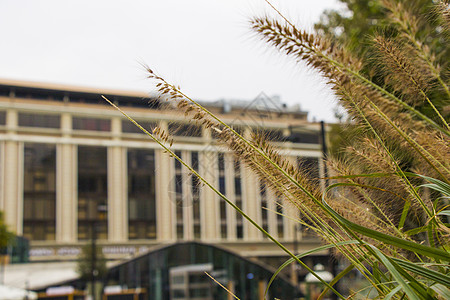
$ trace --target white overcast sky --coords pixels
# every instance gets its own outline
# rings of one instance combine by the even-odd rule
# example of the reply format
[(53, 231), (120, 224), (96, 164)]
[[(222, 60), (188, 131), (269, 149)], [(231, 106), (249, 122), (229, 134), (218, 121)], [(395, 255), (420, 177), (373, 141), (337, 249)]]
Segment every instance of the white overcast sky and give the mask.
[[(320, 76), (280, 54), (259, 40), (249, 28), (249, 17), (275, 14), (263, 0), (41, 0), (0, 0), (0, 35), (2, 42), (0, 48), (0, 78), (66, 84), (80, 86), (151, 92), (153, 88), (151, 83), (145, 79), (145, 73), (140, 63), (146, 63), (169, 81), (180, 86), (185, 93), (198, 100), (239, 99), (253, 100), (261, 91), (270, 95), (279, 95), (282, 101), (290, 105), (298, 104), (310, 114), (310, 119), (333, 121), (334, 97)], [(301, 27), (310, 29), (324, 9), (339, 8), (337, 0), (280, 0), (273, 2), (282, 12)]]

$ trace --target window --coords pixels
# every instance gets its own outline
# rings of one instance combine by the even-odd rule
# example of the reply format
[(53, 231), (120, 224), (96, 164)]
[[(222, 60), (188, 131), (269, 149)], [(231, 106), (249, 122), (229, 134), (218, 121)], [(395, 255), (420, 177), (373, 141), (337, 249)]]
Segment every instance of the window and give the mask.
[(201, 137), (202, 135), (202, 128), (199, 126), (192, 124), (174, 123), (170, 123), (169, 126), (169, 133), (175, 136), (184, 136), (197, 137)]
[[(133, 123), (127, 119), (126, 120), (122, 120), (122, 132), (125, 133), (131, 133), (144, 134), (144, 132), (138, 127)], [(157, 126), (157, 122), (145, 121), (138, 121), (140, 120), (136, 121), (144, 128), (148, 131), (151, 132)]]
[(92, 238), (94, 233), (97, 239), (107, 239), (107, 149), (104, 147), (88, 146), (79, 146), (78, 149), (78, 239), (83, 240)]
[[(192, 199), (193, 203), (192, 210), (193, 208), (194, 231), (194, 238), (200, 239), (201, 235), (200, 214), (200, 180), (193, 174), (191, 179), (192, 189)], [(199, 152), (191, 152), (191, 165), (195, 171), (199, 172)]]
[(56, 208), (56, 146), (47, 144), (27, 143), (24, 147), (24, 189), (23, 222), (23, 235), (30, 240), (55, 240)]
[[(183, 226), (183, 219), (184, 221), (183, 210), (184, 205), (183, 196), (183, 185), (182, 170), (182, 166), (180, 162), (176, 159), (174, 159), (175, 169), (175, 190), (176, 212), (176, 229), (177, 239), (183, 239), (184, 235)], [(182, 156), (181, 151), (175, 151), (175, 155), (181, 158)]]
[[(225, 160), (224, 153), (218, 153), (218, 160), (219, 182), (219, 191), (224, 195), (226, 195), (225, 174)], [(224, 239), (227, 237), (227, 219), (226, 221), (227, 213), (226, 215), (227, 208), (227, 204), (223, 199), (219, 199), (220, 211), (220, 226), (221, 238)]]
[(156, 230), (155, 173), (155, 158), (154, 151), (149, 149), (128, 149), (127, 157), (128, 167), (128, 209), (129, 231), (129, 239), (156, 239)]
[(22, 113), (19, 113), (18, 118), (18, 125), (24, 127), (29, 127), (50, 128), (60, 128), (60, 116), (58, 115), (35, 114)]
[(283, 213), (284, 215), (282, 204), (280, 199), (278, 199), (276, 203), (277, 221), (277, 230), (278, 238), (283, 239), (284, 237), (284, 220)]
[(111, 129), (111, 120), (107, 119), (86, 118), (82, 117), (73, 117), (72, 121), (72, 125), (74, 130), (79, 130), (100, 131), (110, 131)]
[[(234, 164), (234, 174), (235, 192), (236, 206), (238, 206), (241, 210), (243, 207), (242, 198), (242, 191), (241, 184), (242, 186), (241, 173), (240, 162), (235, 157)], [(236, 237), (241, 240), (244, 236), (243, 231), (243, 217), (240, 213), (236, 213)]]
[(260, 181), (259, 191), (260, 195), (261, 203), (261, 212), (262, 222), (262, 226), (265, 231), (268, 231), (268, 209), (267, 188), (266, 184), (264, 182)]
[(317, 133), (296, 132), (295, 132), (292, 132), (288, 140), (294, 143), (302, 143), (315, 144), (319, 144), (320, 142), (319, 134)]
[(0, 125), (6, 125), (6, 111), (0, 111)]

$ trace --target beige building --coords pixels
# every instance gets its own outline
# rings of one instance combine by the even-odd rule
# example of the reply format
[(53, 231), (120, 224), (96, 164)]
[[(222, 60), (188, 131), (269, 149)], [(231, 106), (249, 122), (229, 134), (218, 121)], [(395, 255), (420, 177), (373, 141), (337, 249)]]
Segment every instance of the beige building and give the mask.
[[(307, 250), (318, 245), (318, 240), (297, 229), (295, 223), (279, 214), (293, 214), (276, 204), (274, 195), (267, 191), (256, 176), (243, 166), (226, 149), (219, 146), (210, 131), (199, 128), (191, 123), (169, 102), (163, 102), (144, 93), (94, 89), (4, 80), (0, 80), (0, 206), (10, 230), (31, 240), (30, 261), (69, 260), (76, 258), (81, 248), (92, 237), (93, 229), (104, 254), (111, 258), (129, 257), (146, 251), (155, 246), (178, 241), (195, 240), (219, 245), (248, 257), (282, 257), (283, 253), (209, 189), (203, 187), (178, 163), (163, 152), (160, 147), (103, 100), (99, 95), (105, 95), (149, 130), (156, 125), (169, 131), (174, 137), (173, 149), (254, 219), (291, 249)], [(320, 124), (307, 122), (305, 112), (283, 105), (261, 93), (253, 102), (223, 100), (204, 104), (212, 111), (228, 123), (244, 131), (257, 128), (282, 148), (281, 152), (294, 162), (303, 161), (317, 177), (322, 175)]]

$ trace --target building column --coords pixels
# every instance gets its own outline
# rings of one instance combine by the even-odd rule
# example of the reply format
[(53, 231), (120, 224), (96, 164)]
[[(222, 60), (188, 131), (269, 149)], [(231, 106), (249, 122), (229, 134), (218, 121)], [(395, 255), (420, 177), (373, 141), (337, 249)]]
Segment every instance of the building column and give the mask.
[[(243, 211), (253, 220), (260, 224), (260, 214), (261, 208), (258, 204), (258, 197), (259, 189), (258, 179), (255, 173), (254, 173), (243, 165), (241, 163), (241, 177), (242, 183)], [(256, 240), (261, 237), (261, 233), (256, 227), (246, 220), (245, 220), (243, 224), (244, 228), (244, 236), (249, 240)]]
[(175, 190), (175, 186), (171, 187), (170, 185), (174, 185), (173, 174), (174, 174), (173, 159), (171, 159), (167, 153), (163, 153), (163, 150), (156, 149), (155, 152), (155, 175), (156, 207), (157, 215), (156, 213), (157, 227), (157, 239), (161, 241), (170, 241), (175, 239), (176, 235), (175, 228), (176, 230), (175, 215), (175, 195), (171, 195), (169, 192)]
[[(220, 223), (219, 196), (210, 188), (204, 185), (203, 184), (200, 194), (200, 217), (201, 223), (202, 239), (207, 241), (220, 239)], [(218, 189), (218, 175), (217, 153), (210, 151), (204, 151), (199, 153), (199, 172), (204, 179)]]
[(56, 242), (72, 243), (77, 241), (78, 210), (77, 195), (77, 146), (68, 143), (71, 136), (72, 128), (72, 116), (68, 113), (61, 114), (61, 128), (63, 135), (63, 143), (56, 146), (57, 153), (56, 160), (56, 199)]
[(16, 110), (8, 109), (6, 115), (6, 124), (8, 139), (4, 142), (4, 146), (2, 150), (3, 174), (1, 178), (2, 182), (2, 201), (0, 209), (3, 210), (5, 222), (9, 229), (18, 235), (22, 235), (23, 219), (23, 143), (15, 141), (17, 125), (18, 125), (18, 114)]
[[(176, 237), (176, 211), (175, 194), (170, 192), (175, 190), (175, 184), (174, 175), (175, 173), (173, 159), (161, 149), (155, 149), (155, 183), (156, 201), (157, 241), (173, 241)], [(168, 127), (167, 122), (160, 121), (159, 127), (163, 130), (167, 131)]]
[[(193, 202), (192, 187), (192, 178), (190, 173), (188, 169), (183, 166), (181, 167), (182, 193), (182, 201), (178, 205), (182, 205), (183, 217), (183, 240), (193, 240), (194, 238)], [(181, 151), (181, 158), (187, 165), (191, 166), (191, 151)]]
[(4, 144), (3, 158), (4, 166), (4, 171), (2, 179), (3, 181), (2, 186), (4, 187), (3, 192), (3, 206), (0, 208), (3, 210), (5, 222), (11, 231), (18, 235), (22, 235), (23, 225), (23, 144), (15, 141), (6, 141)]
[(266, 193), (267, 195), (267, 203), (268, 217), (267, 215), (268, 221), (268, 233), (272, 236), (276, 238), (278, 237), (277, 219), (276, 208), (276, 196), (274, 192), (270, 189), (267, 189)]
[(69, 144), (61, 144), (57, 146), (57, 167), (56, 171), (57, 175), (56, 190), (56, 241), (69, 243), (76, 242), (77, 238), (78, 213), (77, 192), (77, 146)]
[[(125, 242), (128, 238), (128, 204), (127, 181), (127, 149), (118, 145), (114, 146), (108, 147), (107, 154), (108, 202), (108, 212), (107, 216), (108, 220), (108, 241), (115, 242)], [(113, 141), (120, 142), (120, 138), (122, 130), (122, 119), (119, 117), (114, 117), (111, 121), (111, 131), (113, 135)]]
[(128, 236), (128, 218), (127, 179), (126, 156), (126, 148), (118, 146), (113, 146), (108, 148), (107, 160), (108, 162), (107, 169), (108, 167), (108, 241), (115, 242), (123, 242), (127, 240)]
[[(294, 236), (298, 222), (294, 220), (298, 220), (299, 212), (296, 206), (288, 200), (283, 200), (282, 204), (283, 206), (283, 215), (285, 216), (283, 221), (284, 225), (284, 238), (287, 240), (292, 241), (294, 240)], [(297, 158), (294, 156), (286, 156), (285, 160), (288, 160), (291, 164), (295, 166), (297, 162)]]

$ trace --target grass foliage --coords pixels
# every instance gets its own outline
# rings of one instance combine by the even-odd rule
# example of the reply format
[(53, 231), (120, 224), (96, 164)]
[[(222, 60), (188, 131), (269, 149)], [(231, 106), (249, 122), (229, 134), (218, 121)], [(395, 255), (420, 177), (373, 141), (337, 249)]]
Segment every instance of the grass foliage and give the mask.
[[(434, 30), (433, 34), (439, 33), (444, 45), (448, 45), (449, 13), (448, 3), (441, 2), (436, 5), (434, 17), (415, 14), (413, 6), (403, 7), (404, 1), (381, 0), (377, 2), (389, 12), (388, 26), (377, 30), (370, 46), (371, 56), (357, 57), (334, 41), (299, 29), (275, 9), (276, 17), (256, 17), (251, 20), (251, 28), (266, 42), (297, 62), (303, 61), (320, 72), (327, 79), (352, 122), (352, 127), (357, 129), (350, 144), (338, 158), (328, 157), (327, 164), (333, 175), (329, 186), (324, 190), (302, 170), (280, 155), (275, 147), (256, 132), (245, 137), (147, 67), (148, 75), (163, 98), (176, 101), (178, 108), (193, 122), (215, 132), (221, 142), (265, 183), (285, 204), (302, 216), (298, 223), (308, 227), (324, 240), (325, 245), (319, 249), (333, 248), (337, 256), (348, 261), (350, 266), (330, 284), (320, 280), (341, 299), (346, 298), (333, 288), (333, 284), (352, 269), (357, 269), (365, 276), (378, 298), (395, 299), (448, 299), (450, 282), (449, 267), (449, 221), (450, 173), (449, 120), (450, 94), (448, 86), (449, 72), (447, 65), (439, 65), (432, 45), (421, 39), (423, 30)], [(170, 135), (160, 127), (147, 134), (169, 154), (177, 159), (206, 185), (214, 191), (291, 257), (287, 263), (296, 261), (315, 275), (302, 261), (303, 254), (297, 255), (292, 253), (190, 166), (186, 164), (171, 150), (172, 142)]]

